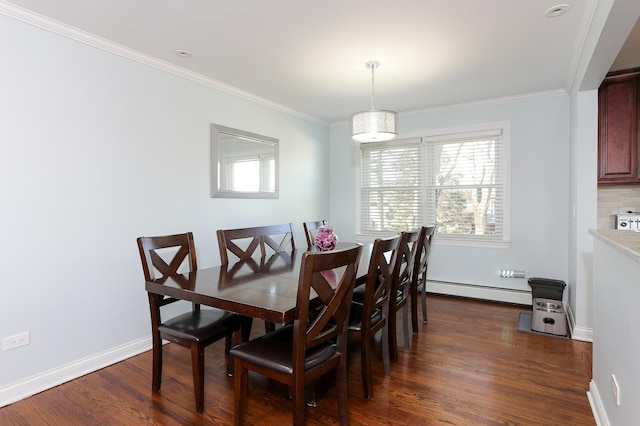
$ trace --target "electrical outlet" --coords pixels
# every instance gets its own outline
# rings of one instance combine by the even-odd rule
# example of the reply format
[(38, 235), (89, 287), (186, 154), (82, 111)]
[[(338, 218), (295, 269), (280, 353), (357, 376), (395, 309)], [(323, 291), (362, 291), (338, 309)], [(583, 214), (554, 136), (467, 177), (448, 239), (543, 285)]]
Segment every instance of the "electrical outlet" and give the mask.
[(617, 214), (626, 214), (636, 212), (636, 211), (635, 207), (632, 207), (628, 206), (626, 207), (620, 207), (618, 210)]
[(614, 398), (617, 406), (620, 406), (620, 389), (616, 378), (614, 374), (612, 374), (611, 377), (611, 387)]
[(28, 331), (22, 333), (4, 338), (3, 345), (3, 350), (5, 351), (13, 349), (30, 344), (30, 336)]

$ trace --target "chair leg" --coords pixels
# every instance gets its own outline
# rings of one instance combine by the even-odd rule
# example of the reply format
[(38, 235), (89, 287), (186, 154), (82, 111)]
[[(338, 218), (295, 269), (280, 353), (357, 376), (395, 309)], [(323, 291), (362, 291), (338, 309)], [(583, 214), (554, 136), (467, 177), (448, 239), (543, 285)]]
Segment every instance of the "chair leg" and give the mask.
[(234, 357), (228, 353), (231, 347), (231, 346), (238, 345), (241, 343), (249, 340), (253, 318), (249, 317), (246, 317), (242, 320), (240, 329), (233, 333), (233, 343), (232, 341), (232, 337), (228, 335), (226, 338), (226, 345), (230, 348), (225, 350), (225, 353), (229, 355), (227, 363), (227, 376), (231, 378), (234, 374)]
[(275, 329), (275, 323), (271, 322), (265, 321), (265, 333), (273, 332)]
[(305, 423), (305, 392), (304, 377), (300, 377), (295, 379), (293, 387), (293, 425), (298, 426), (303, 426)]
[(152, 337), (153, 342), (152, 355), (152, 392), (158, 392), (161, 386), (162, 368), (162, 340), (159, 336), (154, 334)]
[(251, 317), (247, 317), (242, 321), (241, 326), (241, 334), (242, 342), (244, 342), (250, 340), (250, 335), (252, 326), (253, 318)]
[(232, 342), (231, 335), (227, 335), (225, 339), (225, 355), (228, 354), (232, 346)]
[(347, 400), (348, 402), (347, 385), (347, 363), (345, 354), (343, 354), (341, 361), (337, 368), (336, 377), (336, 386), (338, 402), (339, 421), (341, 426), (349, 424), (348, 417), (348, 407)]
[(409, 338), (409, 328), (408, 319), (409, 311), (409, 307), (407, 303), (403, 306), (403, 323), (404, 345), (405, 347), (409, 347), (410, 343)]
[[(310, 407), (317, 407), (321, 397), (321, 381), (322, 380), (318, 379), (308, 384), (305, 388), (305, 404)], [(290, 391), (290, 397), (292, 397), (291, 390)]]
[(427, 314), (426, 291), (425, 284), (423, 281), (423, 285), (421, 293), (422, 303), (422, 312), (423, 322), (425, 325), (428, 321)]
[(194, 387), (196, 403), (196, 409), (198, 413), (202, 413), (204, 408), (204, 345), (196, 343), (192, 343), (191, 346), (192, 364)]
[(412, 283), (410, 289), (411, 310), (412, 330), (414, 334), (418, 334), (419, 332), (417, 313), (418, 294), (417, 283)]
[(396, 361), (398, 358), (397, 342), (396, 323), (397, 313), (396, 309), (395, 304), (390, 307), (390, 312), (388, 318), (387, 317), (388, 327), (389, 351), (391, 360)]
[(363, 388), (364, 397), (367, 399), (371, 399), (373, 397), (372, 374), (372, 361), (371, 346), (370, 342), (372, 337), (364, 334), (361, 337), (361, 369)]
[(390, 375), (390, 364), (389, 335), (389, 331), (388, 327), (389, 325), (388, 320), (384, 326), (382, 332), (382, 351), (384, 371), (385, 376)]
[(242, 360), (236, 359), (234, 369), (234, 421), (236, 426), (243, 425), (244, 423), (244, 416), (248, 377), (248, 371), (242, 366)]

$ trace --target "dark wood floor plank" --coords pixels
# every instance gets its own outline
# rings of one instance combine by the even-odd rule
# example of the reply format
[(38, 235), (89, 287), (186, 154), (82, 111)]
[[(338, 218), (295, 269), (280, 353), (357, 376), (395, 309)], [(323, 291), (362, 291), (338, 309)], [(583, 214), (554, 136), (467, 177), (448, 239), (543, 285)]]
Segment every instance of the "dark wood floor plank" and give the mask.
[[(359, 348), (356, 341), (349, 344), (349, 408), (351, 425), (412, 424), (487, 425), (546, 425), (551, 424), (596, 425), (586, 396), (591, 376), (591, 343), (517, 331), (518, 313), (529, 307), (429, 295), (429, 324), (423, 325), (419, 334), (412, 336), (410, 348), (400, 347), (399, 361), (392, 364), (391, 376), (384, 377), (378, 335), (374, 358), (374, 399), (367, 401), (362, 394)], [(160, 394), (151, 393), (151, 353), (147, 352), (0, 409), (0, 425), (64, 425), (113, 424), (176, 425), (232, 424), (233, 419), (233, 380), (226, 375), (226, 361), (223, 355), (223, 342), (219, 342), (206, 349), (205, 413), (196, 414), (189, 351), (174, 345), (166, 345), (162, 386)], [(246, 419), (247, 424), (291, 424), (291, 405), (286, 387), (251, 374)], [(337, 408), (331, 377), (322, 384), (322, 399), (316, 408), (307, 407), (307, 424), (312, 425), (336, 424)], [(254, 327), (256, 335), (263, 330)]]

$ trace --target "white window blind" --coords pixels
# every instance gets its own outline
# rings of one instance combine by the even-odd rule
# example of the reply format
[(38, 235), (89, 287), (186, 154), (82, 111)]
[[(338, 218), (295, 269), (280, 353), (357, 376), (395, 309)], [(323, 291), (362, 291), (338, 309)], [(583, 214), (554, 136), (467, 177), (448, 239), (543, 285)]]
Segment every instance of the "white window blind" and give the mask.
[(450, 236), (458, 238), (489, 240), (503, 240), (504, 164), (502, 141), (502, 128), (477, 132), (425, 137), (426, 149), (427, 209), (426, 222), (437, 224), (437, 232), (440, 238)]
[(260, 190), (263, 192), (275, 192), (275, 156), (272, 154), (260, 155)]
[(227, 157), (225, 169), (226, 174), (223, 178), (223, 189), (228, 190), (246, 192), (275, 192), (275, 156), (271, 154), (261, 154), (259, 155), (241, 156)]
[(422, 158), (423, 154), (423, 147), (419, 138), (375, 143), (361, 144), (361, 207), (361, 232), (394, 232), (421, 227), (423, 221), (423, 200), (424, 188)]

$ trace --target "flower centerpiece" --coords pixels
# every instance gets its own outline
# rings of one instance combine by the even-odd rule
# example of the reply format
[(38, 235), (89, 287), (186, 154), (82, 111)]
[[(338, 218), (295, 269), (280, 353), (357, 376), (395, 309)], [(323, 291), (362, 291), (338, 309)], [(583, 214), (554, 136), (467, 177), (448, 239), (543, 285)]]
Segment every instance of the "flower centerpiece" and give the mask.
[(333, 227), (325, 225), (318, 228), (318, 232), (315, 238), (316, 247), (320, 250), (323, 251), (333, 250), (336, 246), (338, 239), (337, 235), (334, 232)]

